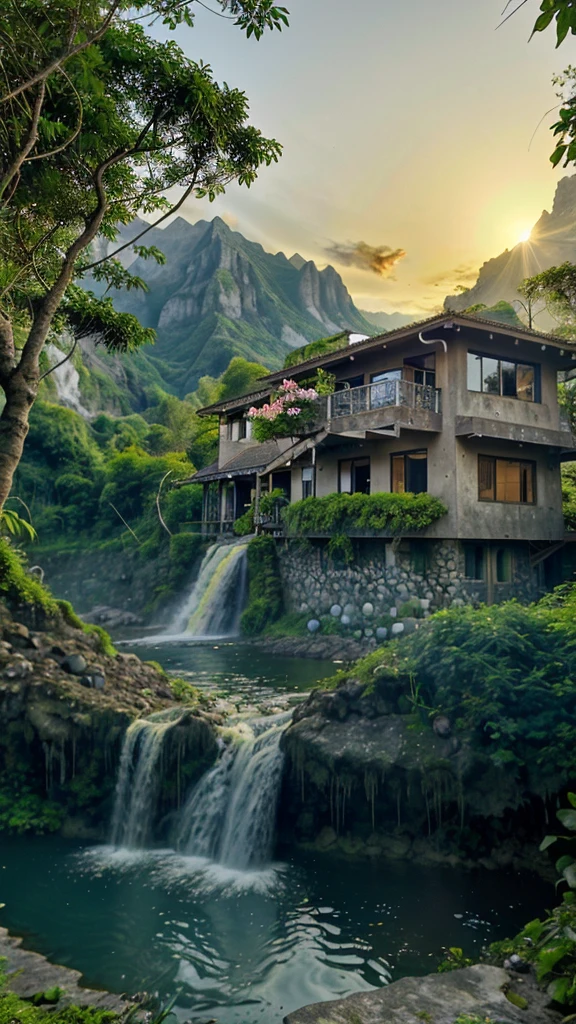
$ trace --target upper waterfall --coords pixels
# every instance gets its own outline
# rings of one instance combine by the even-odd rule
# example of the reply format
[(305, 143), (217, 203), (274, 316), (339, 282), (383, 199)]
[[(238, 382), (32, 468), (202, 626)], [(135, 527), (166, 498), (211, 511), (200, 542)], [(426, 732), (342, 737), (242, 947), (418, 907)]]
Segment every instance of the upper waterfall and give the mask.
[(218, 638), (235, 635), (239, 632), (240, 618), (244, 604), (246, 580), (246, 540), (234, 542), (219, 541), (209, 547), (201, 564), (198, 577), (168, 631), (168, 635), (186, 635), (199, 638)]

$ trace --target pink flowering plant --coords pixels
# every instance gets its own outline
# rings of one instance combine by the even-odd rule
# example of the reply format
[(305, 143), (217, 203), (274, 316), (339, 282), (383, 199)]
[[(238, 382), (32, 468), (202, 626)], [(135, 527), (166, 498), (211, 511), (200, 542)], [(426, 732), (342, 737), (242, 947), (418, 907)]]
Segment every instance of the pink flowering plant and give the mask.
[(290, 437), (309, 432), (312, 427), (317, 409), (316, 403), (320, 392), (313, 387), (305, 388), (292, 379), (284, 379), (276, 394), (269, 403), (248, 409), (248, 417), (253, 423), (253, 436), (260, 442), (279, 437)]

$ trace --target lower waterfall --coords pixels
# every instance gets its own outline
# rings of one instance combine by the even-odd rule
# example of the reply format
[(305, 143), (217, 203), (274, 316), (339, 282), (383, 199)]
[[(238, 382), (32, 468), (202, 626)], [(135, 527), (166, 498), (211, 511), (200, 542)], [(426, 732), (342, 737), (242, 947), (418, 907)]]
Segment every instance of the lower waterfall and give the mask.
[(240, 618), (244, 605), (246, 582), (246, 539), (236, 543), (220, 542), (210, 546), (201, 564), (198, 577), (168, 631), (168, 635), (186, 635), (199, 638), (218, 638), (235, 635), (239, 632)]
[[(177, 830), (176, 848), (184, 855), (206, 859), (227, 867), (239, 870), (262, 866), (270, 859), (273, 849), (277, 804), (281, 782), (284, 758), (280, 746), (282, 733), (291, 716), (290, 711), (267, 718), (238, 723), (223, 731), (225, 738), (220, 738), (220, 755), (217, 762), (197, 783), (180, 812)], [(135, 850), (145, 849), (152, 843), (154, 823), (157, 815), (162, 774), (162, 753), (169, 730), (181, 723), (181, 713), (171, 710), (131, 724), (125, 735), (120, 762), (111, 830), (111, 842), (114, 847)]]
[(117, 782), (111, 832), (112, 845), (129, 849), (140, 849), (145, 847), (151, 832), (161, 774), (159, 769), (164, 740), (168, 731), (181, 721), (181, 713), (168, 711), (145, 720), (138, 719), (130, 725), (124, 738)]
[(281, 783), (284, 757), (280, 747), (281, 736), (285, 725), (292, 715), (288, 712), (263, 719), (242, 723), (232, 730), (229, 744), (224, 746), (218, 762), (197, 784), (182, 812), (178, 846), (187, 855), (207, 858), (227, 867), (241, 870), (266, 864), (272, 854), (278, 797)]

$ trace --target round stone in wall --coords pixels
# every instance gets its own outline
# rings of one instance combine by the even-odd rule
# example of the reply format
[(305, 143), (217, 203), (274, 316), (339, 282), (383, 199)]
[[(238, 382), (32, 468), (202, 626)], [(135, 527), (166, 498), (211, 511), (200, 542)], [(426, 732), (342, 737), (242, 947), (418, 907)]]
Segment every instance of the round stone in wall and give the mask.
[(350, 624), (351, 620), (349, 616), (345, 614), (343, 614), (340, 619), (341, 624), (345, 626), (351, 625)]
[(373, 603), (367, 602), (362, 605), (362, 614), (366, 617), (371, 617), (374, 613), (374, 608)]
[(361, 639), (362, 635), (362, 630), (355, 630), (353, 634), (354, 638), (357, 639)]
[(397, 622), (392, 625), (391, 630), (392, 635), (398, 635), (404, 632), (404, 622)]
[(381, 626), (376, 629), (376, 638), (381, 641), (386, 639), (388, 634), (387, 628)]
[(331, 606), (330, 611), (330, 615), (336, 618), (340, 617), (342, 611), (342, 607), (336, 603)]
[(348, 603), (344, 605), (344, 614), (348, 616), (352, 616), (355, 611), (355, 607), (352, 603)]
[(320, 628), (320, 624), (319, 620), (315, 619), (310, 619), (307, 624), (307, 629), (312, 633), (316, 633)]
[(389, 613), (390, 617), (395, 618), (397, 617), (397, 609), (396, 607), (392, 607), (389, 609)]

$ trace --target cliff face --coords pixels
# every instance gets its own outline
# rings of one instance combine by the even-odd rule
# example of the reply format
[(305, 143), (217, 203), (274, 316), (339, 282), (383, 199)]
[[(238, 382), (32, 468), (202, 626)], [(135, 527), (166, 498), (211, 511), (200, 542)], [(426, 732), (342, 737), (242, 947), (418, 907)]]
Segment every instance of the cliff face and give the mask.
[(232, 230), (217, 216), (213, 221), (191, 224), (179, 217), (167, 229), (152, 229), (142, 242), (156, 246), (167, 256), (164, 266), (138, 258), (131, 262), (131, 269), (148, 283), (150, 291), (114, 294), (116, 308), (136, 314), (143, 324), (157, 329), (158, 343), (145, 353), (171, 390), (184, 394), (192, 390), (203, 374), (219, 375), (233, 356), (239, 355), (262, 362), (271, 368), (280, 367), (288, 350), (346, 328), (369, 334), (375, 330), (356, 308), (338, 273), (330, 266), (320, 272), (314, 263), (296, 255), (289, 259), (282, 253), (272, 254)]
[[(511, 302), (518, 298), (518, 285), (525, 279), (553, 266), (557, 266), (567, 261), (576, 262), (576, 175), (564, 178), (558, 184), (551, 212), (544, 211), (532, 230), (530, 241), (519, 244), (487, 262), (481, 267), (476, 285), (463, 294), (448, 296), (444, 304), (446, 310), (461, 311), (479, 302), (491, 307), (502, 300)], [(537, 320), (536, 326), (545, 330), (552, 325), (552, 319), (543, 313)]]

